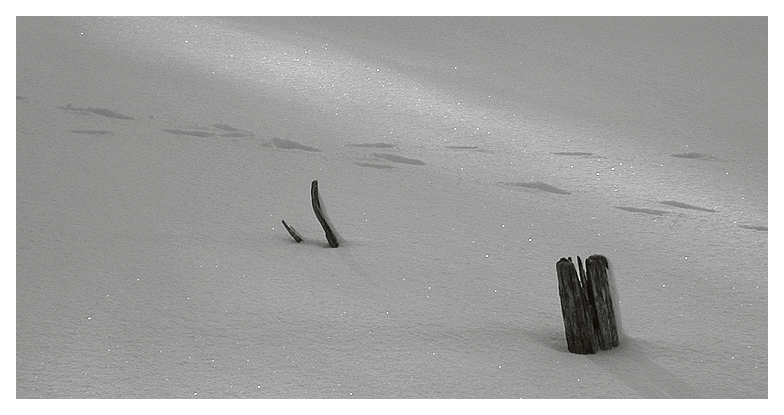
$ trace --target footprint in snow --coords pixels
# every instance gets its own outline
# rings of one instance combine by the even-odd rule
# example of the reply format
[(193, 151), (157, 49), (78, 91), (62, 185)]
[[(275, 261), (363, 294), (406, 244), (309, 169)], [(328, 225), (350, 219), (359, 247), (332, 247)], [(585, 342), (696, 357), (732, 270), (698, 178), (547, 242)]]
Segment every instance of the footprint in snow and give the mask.
[(320, 149), (299, 143), (292, 140), (278, 138), (276, 137), (272, 139), (274, 147), (287, 150), (300, 150), (312, 152), (321, 152)]
[(478, 146), (468, 145), (465, 146), (461, 145), (449, 145), (451, 146), (446, 146), (447, 149), (455, 151), (469, 151), (485, 153), (492, 153), (492, 151), (484, 149)]
[(587, 152), (555, 152), (551, 154), (565, 156), (593, 156), (593, 153)]
[(361, 162), (354, 163), (359, 166), (364, 167), (379, 169), (392, 169), (395, 167), (394, 166), (386, 164), (371, 163)]
[(712, 209), (704, 208), (675, 201), (662, 201), (661, 204), (663, 204), (680, 208), (708, 212), (712, 213), (716, 213), (717, 211)]
[(74, 107), (70, 104), (68, 104), (64, 107), (56, 107), (63, 110), (83, 113), (88, 114), (93, 114), (102, 116), (110, 118), (126, 120), (134, 120), (134, 118), (108, 109), (91, 107), (82, 108), (80, 107)]
[[(426, 163), (420, 160), (389, 153), (379, 153), (377, 152), (370, 155), (377, 159), (382, 159), (390, 162), (411, 165), (426, 165)], [(397, 147), (394, 144), (382, 142), (377, 142), (375, 143), (357, 143), (347, 144), (351, 147), (379, 149), (391, 149)], [(358, 166), (380, 169), (394, 168), (393, 166), (386, 164), (381, 164), (373, 162), (355, 162)], [(365, 159), (370, 158), (366, 156)]]
[(543, 182), (537, 181), (530, 182), (514, 182), (504, 183), (508, 186), (519, 187), (541, 191), (562, 195), (570, 195), (571, 192), (556, 187)]
[(160, 130), (171, 134), (198, 137), (203, 138), (217, 136), (228, 138), (236, 138), (253, 137), (253, 132), (233, 127), (227, 124), (219, 123), (204, 127), (202, 126), (197, 126), (189, 128), (163, 128)]
[(752, 230), (767, 232), (768, 230), (768, 228), (763, 226), (745, 225), (739, 225), (740, 229), (741, 228)]
[(616, 208), (622, 210), (630, 212), (648, 214), (648, 215), (661, 216), (671, 213), (671, 212), (659, 210), (643, 208), (639, 208), (622, 206), (616, 206)]
[(101, 130), (87, 129), (85, 130), (68, 130), (67, 132), (74, 134), (96, 135), (112, 135), (114, 131), (106, 130)]
[(204, 138), (214, 136), (215, 134), (214, 132), (206, 131), (191, 130), (175, 129), (171, 129), (165, 128), (160, 130), (166, 132), (173, 134), (178, 135), (192, 136)]
[(212, 124), (212, 128), (213, 127), (224, 132), (220, 134), (221, 137), (232, 138), (252, 137), (253, 133), (249, 131), (240, 129), (229, 125), (221, 123)]
[(379, 142), (377, 143), (366, 143), (350, 144), (348, 145), (352, 147), (369, 148), (394, 148), (395, 146), (394, 144), (388, 143)]
[(411, 165), (425, 165), (426, 163), (420, 160), (401, 156), (393, 154), (387, 153), (373, 153), (373, 157), (379, 158), (396, 163), (408, 164)]
[(677, 153), (669, 155), (675, 158), (687, 159), (702, 160), (712, 161), (717, 159), (716, 158), (707, 154), (695, 152), (689, 152), (685, 153)]

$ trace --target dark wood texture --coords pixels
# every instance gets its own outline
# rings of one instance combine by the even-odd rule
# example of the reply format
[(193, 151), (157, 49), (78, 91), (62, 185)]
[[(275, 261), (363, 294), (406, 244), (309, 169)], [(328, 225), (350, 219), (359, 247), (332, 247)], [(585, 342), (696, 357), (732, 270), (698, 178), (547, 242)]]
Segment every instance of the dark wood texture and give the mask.
[(611, 293), (607, 276), (608, 263), (606, 258), (601, 255), (593, 255), (586, 259), (585, 263), (590, 289), (590, 294), (594, 307), (595, 312), (594, 319), (594, 330), (598, 339), (599, 345), (602, 350), (608, 350), (619, 345), (619, 341), (613, 304)]
[(301, 236), (294, 228), (290, 226), (283, 220), (282, 222), (284, 226), (288, 232), (292, 237), (298, 243), (302, 242), (303, 238)]
[(600, 350), (608, 350), (619, 345), (617, 331), (607, 275), (608, 263), (606, 258), (600, 255), (593, 255), (587, 259), (584, 269), (581, 257), (577, 257), (578, 261), (579, 277), (571, 258), (561, 258), (556, 265), (558, 280), (558, 286), (568, 350), (572, 353), (581, 354), (592, 354)]
[(314, 212), (325, 232), (325, 235), (330, 247), (338, 247), (339, 243), (337, 237), (330, 224), (322, 211), (318, 190), (318, 180), (313, 180), (311, 188), (311, 192), (312, 204)]

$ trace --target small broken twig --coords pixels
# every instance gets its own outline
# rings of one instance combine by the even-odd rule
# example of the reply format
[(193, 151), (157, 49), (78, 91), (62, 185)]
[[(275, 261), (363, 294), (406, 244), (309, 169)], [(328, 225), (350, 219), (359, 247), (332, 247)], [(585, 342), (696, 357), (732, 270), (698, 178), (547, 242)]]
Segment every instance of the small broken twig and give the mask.
[(301, 243), (303, 239), (299, 233), (292, 227), (287, 224), (286, 223), (284, 219), (282, 222), (284, 226), (288, 232), (294, 239), (297, 243)]

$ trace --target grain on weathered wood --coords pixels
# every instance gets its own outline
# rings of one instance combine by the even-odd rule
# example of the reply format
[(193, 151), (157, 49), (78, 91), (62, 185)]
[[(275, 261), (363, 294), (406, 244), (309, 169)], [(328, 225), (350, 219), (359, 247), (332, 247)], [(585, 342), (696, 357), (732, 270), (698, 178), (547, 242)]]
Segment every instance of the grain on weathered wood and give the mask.
[(558, 277), (559, 293), (561, 304), (568, 350), (573, 353), (580, 354), (590, 354), (595, 352), (593, 337), (593, 326), (589, 317), (587, 301), (583, 292), (583, 288), (571, 258), (561, 258), (556, 265)]
[(600, 255), (593, 255), (586, 260), (584, 269), (581, 257), (577, 257), (579, 277), (571, 258), (561, 258), (556, 265), (560, 300), (568, 349), (571, 353), (582, 354), (592, 354), (600, 350), (608, 350), (619, 344), (615, 318), (607, 275), (608, 263), (606, 258)]
[(596, 318), (595, 306), (593, 297), (591, 294), (591, 281), (589, 276), (587, 275), (580, 256), (577, 256), (581, 287), (581, 295), (583, 299), (585, 319), (583, 321), (588, 327), (581, 329), (582, 336), (585, 336), (585, 342), (590, 344), (591, 353), (594, 353), (599, 350), (599, 345), (596, 333), (595, 316)]
[(595, 307), (594, 325), (600, 348), (603, 350), (608, 350), (619, 345), (619, 341), (615, 315), (613, 305), (609, 283), (607, 276), (608, 262), (605, 256), (599, 255), (593, 255), (586, 259), (585, 264), (591, 291), (590, 291)]

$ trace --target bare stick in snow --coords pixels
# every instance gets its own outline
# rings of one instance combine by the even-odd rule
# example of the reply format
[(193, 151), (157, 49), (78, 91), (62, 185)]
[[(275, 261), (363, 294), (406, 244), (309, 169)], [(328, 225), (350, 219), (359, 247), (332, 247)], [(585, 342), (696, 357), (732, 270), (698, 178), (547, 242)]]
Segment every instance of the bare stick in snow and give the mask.
[(282, 222), (284, 226), (288, 232), (294, 239), (294, 240), (298, 243), (302, 242), (303, 238), (301, 236), (294, 228), (290, 226), (283, 220)]
[(312, 183), (311, 190), (312, 204), (314, 212), (317, 218), (325, 231), (325, 235), (330, 247), (338, 247), (339, 245), (335, 232), (333, 231), (327, 218), (322, 210), (318, 192), (318, 181), (314, 180)]

